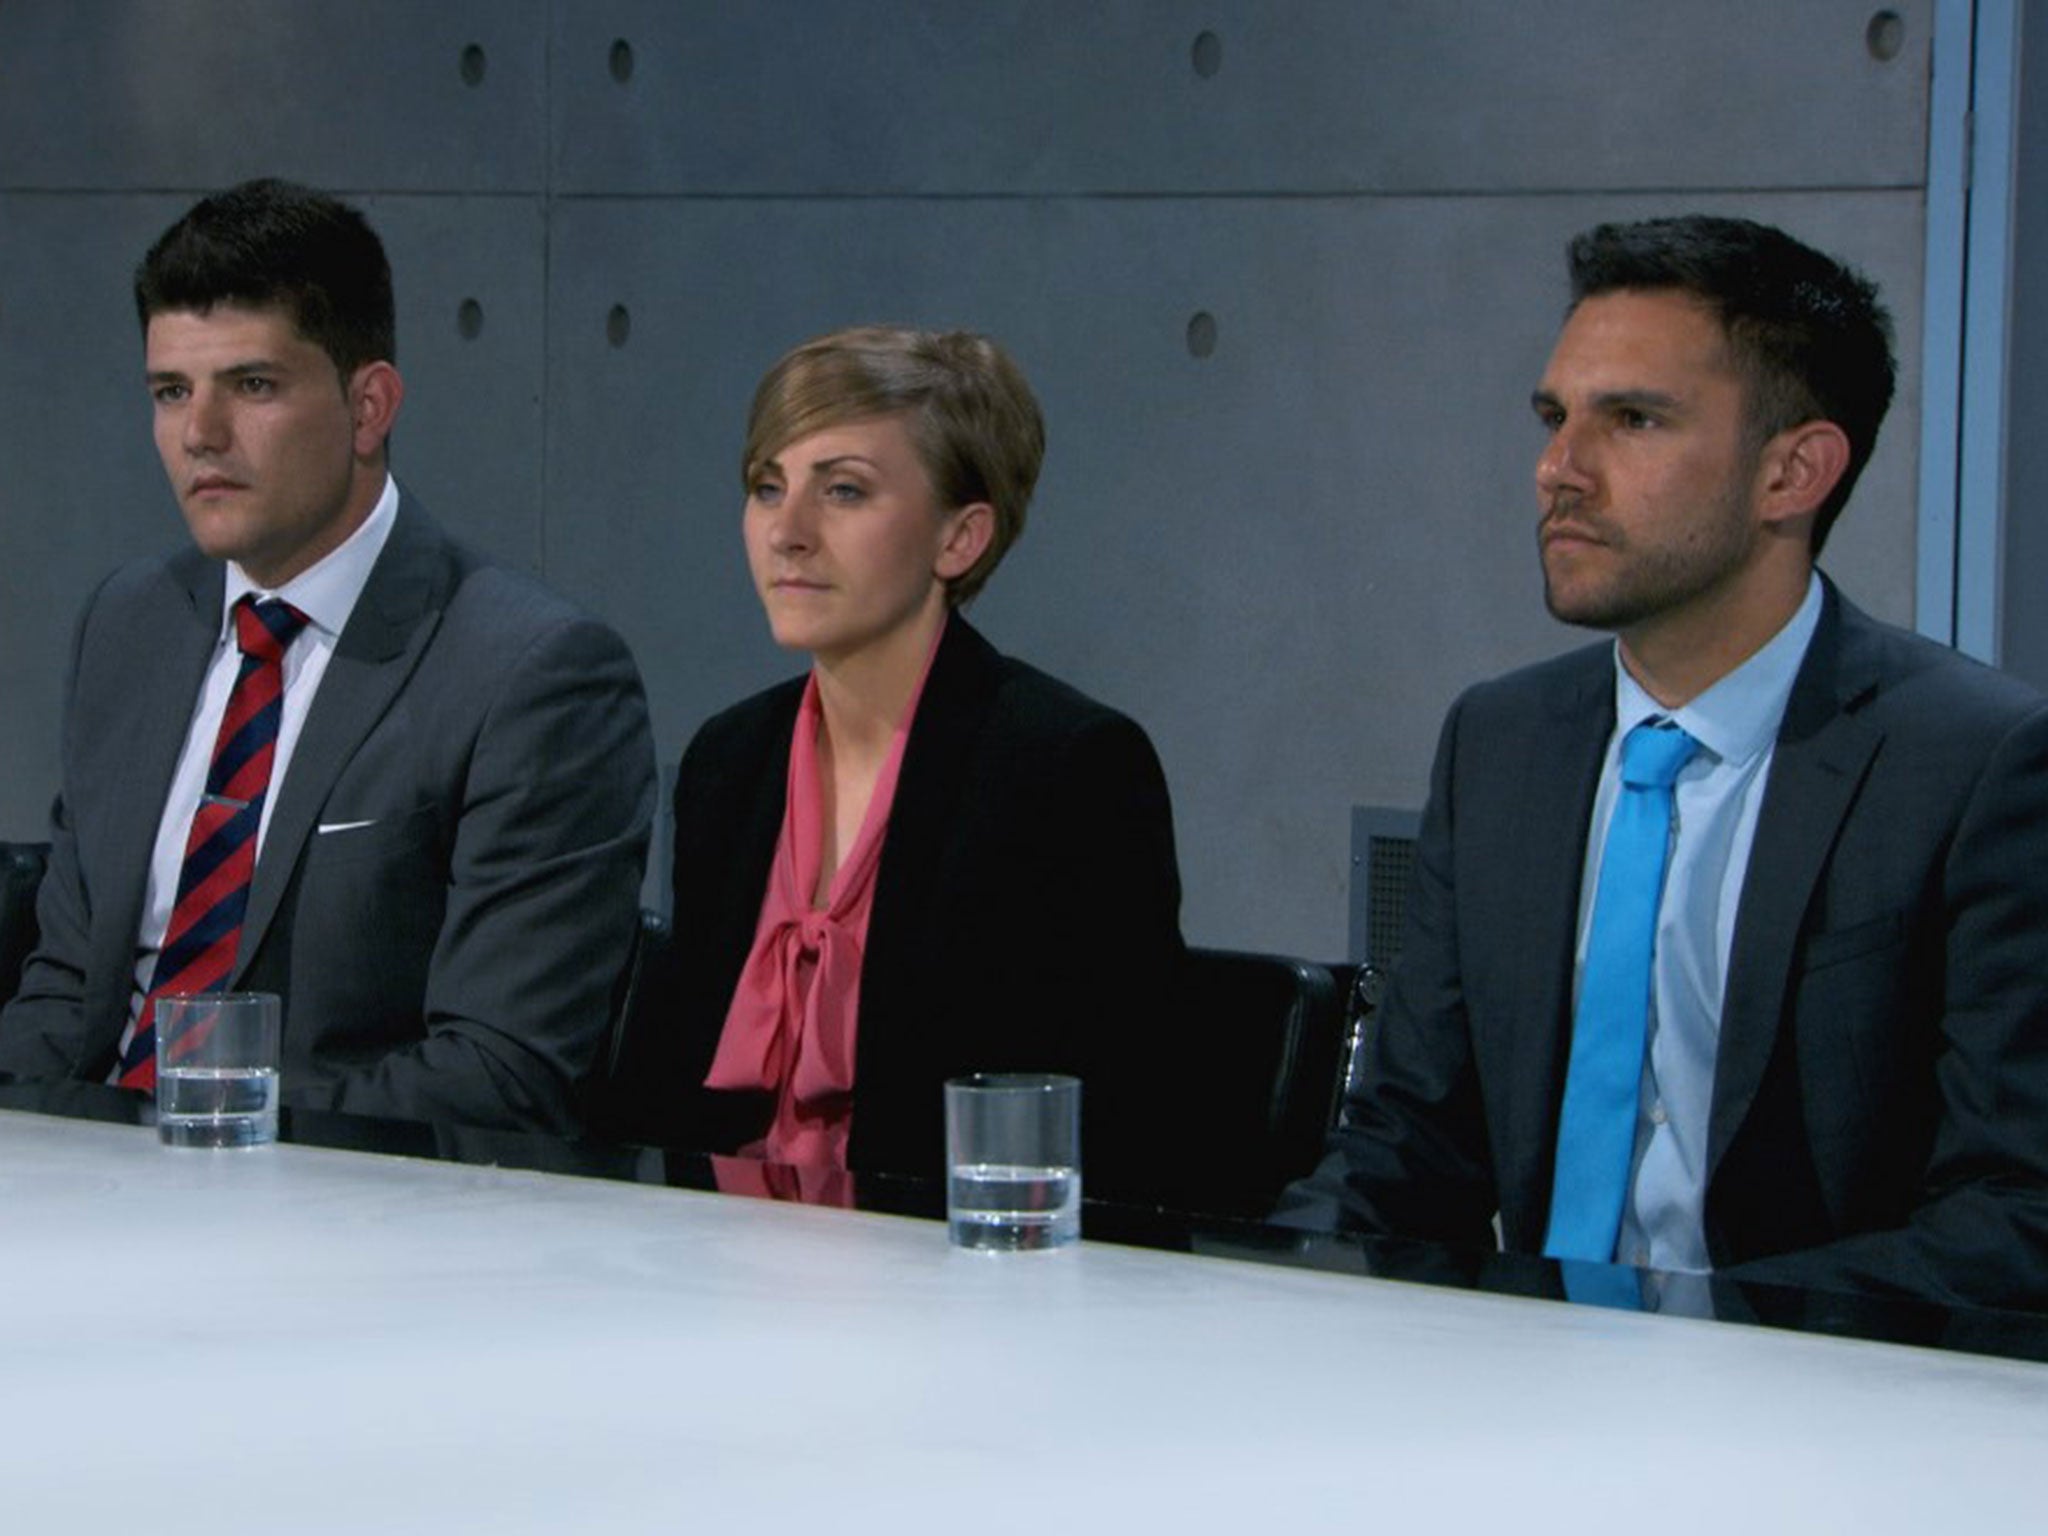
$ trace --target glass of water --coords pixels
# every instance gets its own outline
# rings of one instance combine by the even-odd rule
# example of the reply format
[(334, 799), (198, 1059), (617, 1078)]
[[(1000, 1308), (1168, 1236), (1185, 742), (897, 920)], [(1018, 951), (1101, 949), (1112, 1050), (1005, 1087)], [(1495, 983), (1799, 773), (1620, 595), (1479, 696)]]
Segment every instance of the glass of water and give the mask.
[(217, 992), (160, 997), (155, 1006), (158, 1126), (162, 1144), (183, 1147), (250, 1147), (276, 1140), (281, 1004), (276, 994)]
[(1078, 1238), (1080, 1229), (1080, 1080), (1056, 1074), (987, 1073), (953, 1079), (944, 1084), (950, 1241), (961, 1247), (999, 1251), (1058, 1248)]

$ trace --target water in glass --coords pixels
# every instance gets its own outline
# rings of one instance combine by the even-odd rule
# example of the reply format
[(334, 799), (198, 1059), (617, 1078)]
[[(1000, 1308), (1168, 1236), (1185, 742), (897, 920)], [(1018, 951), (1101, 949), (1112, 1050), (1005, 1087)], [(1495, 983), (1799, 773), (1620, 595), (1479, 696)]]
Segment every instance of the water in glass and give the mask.
[(278, 1072), (272, 1068), (175, 1067), (160, 1073), (157, 1089), (159, 1136), (164, 1145), (187, 1147), (248, 1147), (274, 1142), (277, 1134)]
[(1065, 1245), (1079, 1237), (1081, 1190), (1079, 1170), (1072, 1167), (1039, 1167), (996, 1164), (965, 1164), (952, 1167), (949, 1209), (952, 1243), (963, 1247), (1003, 1251), (1046, 1249)]

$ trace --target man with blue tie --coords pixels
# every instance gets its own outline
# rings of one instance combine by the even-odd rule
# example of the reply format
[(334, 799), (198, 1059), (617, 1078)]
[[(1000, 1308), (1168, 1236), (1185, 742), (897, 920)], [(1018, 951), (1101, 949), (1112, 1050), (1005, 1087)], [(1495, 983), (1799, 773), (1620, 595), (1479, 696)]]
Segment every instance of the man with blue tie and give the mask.
[(1283, 1205), (1284, 1220), (1437, 1239), (1513, 1251), (1973, 1304), (2048, 1307), (2048, 710), (2025, 685), (1858, 612), (1814, 564), (1871, 451), (1894, 386), (1889, 320), (1870, 282), (1775, 229), (1738, 219), (1690, 217), (1594, 228), (1571, 244), (1572, 306), (1532, 401), (1548, 437), (1536, 465), (1540, 562), (1551, 613), (1616, 638), (1474, 687), (1454, 705), (1439, 740), (1404, 940), (1369, 1055), (1325, 1164)]
[(160, 996), (233, 987), (282, 995), (281, 1100), (295, 1106), (499, 1127), (569, 1129), (634, 931), (654, 790), (651, 742), (638, 672), (618, 635), (535, 582), (452, 542), (389, 472), (386, 447), (405, 391), (396, 368), (391, 275), (380, 240), (357, 210), (301, 186), (258, 180), (202, 200), (157, 240), (135, 275), (156, 443), (191, 546), (121, 567), (88, 600), (74, 644), (49, 868), (39, 895), (40, 942), (0, 1023), (0, 1079), (104, 1081), (147, 1092), (154, 1085), (154, 1011)]

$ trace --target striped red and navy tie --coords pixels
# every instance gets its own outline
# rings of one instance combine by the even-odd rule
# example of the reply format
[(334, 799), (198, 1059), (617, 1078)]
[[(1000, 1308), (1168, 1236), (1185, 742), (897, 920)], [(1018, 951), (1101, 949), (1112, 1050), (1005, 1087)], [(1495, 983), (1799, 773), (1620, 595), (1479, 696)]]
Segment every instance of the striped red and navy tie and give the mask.
[(307, 621), (305, 615), (278, 598), (257, 601), (252, 595), (239, 600), (232, 612), (242, 660), (216, 740), (204, 792), (191, 822), (172, 915), (139, 1017), (121, 1056), (116, 1081), (122, 1086), (153, 1092), (156, 1081), (154, 1013), (158, 997), (223, 989), (233, 968), (255, 863), (259, 827), (270, 781), (282, 709), (282, 661), (286, 650)]

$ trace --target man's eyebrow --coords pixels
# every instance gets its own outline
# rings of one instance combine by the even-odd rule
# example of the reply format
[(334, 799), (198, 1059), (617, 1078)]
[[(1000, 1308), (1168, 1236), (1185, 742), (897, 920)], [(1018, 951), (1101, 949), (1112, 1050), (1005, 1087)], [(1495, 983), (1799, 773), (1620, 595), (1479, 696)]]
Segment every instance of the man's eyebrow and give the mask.
[[(285, 372), (282, 362), (263, 358), (256, 358), (241, 361), (213, 370), (210, 376), (219, 379), (232, 379), (260, 374), (267, 375)], [(189, 379), (192, 375), (181, 369), (157, 369), (146, 372), (148, 382), (177, 382)]]
[[(1592, 396), (1588, 404), (1589, 409), (1604, 412), (1632, 409), (1649, 409), (1669, 412), (1680, 409), (1684, 403), (1679, 397), (1668, 392), (1645, 388), (1606, 390)], [(1531, 406), (1539, 412), (1564, 409), (1563, 402), (1551, 391), (1538, 387), (1530, 396)]]
[(1683, 402), (1676, 395), (1653, 389), (1638, 388), (1607, 391), (1596, 394), (1591, 401), (1595, 408), (1610, 412), (1617, 410), (1646, 408), (1667, 411), (1678, 409)]

